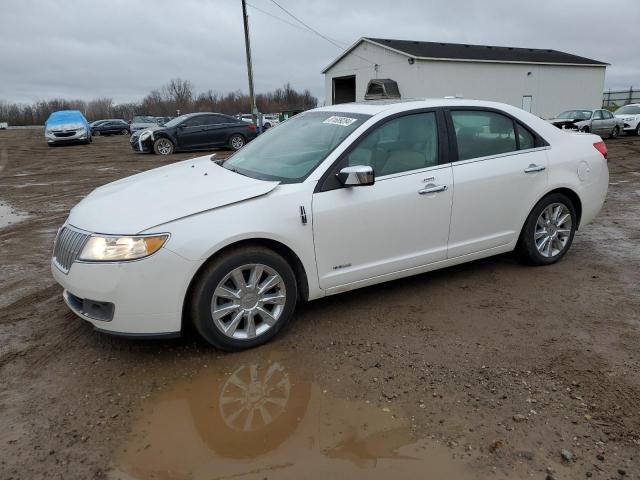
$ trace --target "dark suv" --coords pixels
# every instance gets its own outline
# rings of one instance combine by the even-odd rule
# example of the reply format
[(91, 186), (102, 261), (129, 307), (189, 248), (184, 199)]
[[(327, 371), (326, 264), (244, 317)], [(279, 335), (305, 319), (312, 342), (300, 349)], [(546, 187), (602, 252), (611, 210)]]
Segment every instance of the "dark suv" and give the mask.
[(207, 149), (215, 147), (226, 147), (236, 150), (240, 149), (249, 141), (256, 137), (256, 126), (223, 114), (213, 113), (195, 113), (183, 115), (171, 120), (162, 126), (152, 127), (137, 131), (130, 136), (130, 144), (134, 151), (141, 152), (152, 152), (162, 155), (167, 155), (180, 150), (192, 150)]

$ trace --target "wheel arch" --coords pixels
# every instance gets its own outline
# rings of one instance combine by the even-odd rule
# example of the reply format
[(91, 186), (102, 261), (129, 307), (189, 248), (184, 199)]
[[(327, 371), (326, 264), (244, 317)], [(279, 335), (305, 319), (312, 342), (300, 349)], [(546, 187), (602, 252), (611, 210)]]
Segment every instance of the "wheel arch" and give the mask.
[(185, 324), (185, 319), (188, 319), (188, 309), (189, 299), (196, 284), (202, 272), (207, 266), (221, 255), (231, 250), (247, 246), (261, 246), (273, 250), (284, 258), (291, 266), (293, 270), (298, 288), (298, 300), (308, 300), (309, 296), (309, 284), (306, 270), (300, 258), (290, 247), (279, 241), (262, 237), (258, 237), (238, 240), (228, 244), (216, 251), (202, 262), (190, 280), (183, 299), (182, 318), (182, 327), (184, 330)]
[(578, 230), (580, 225), (582, 214), (582, 201), (579, 195), (571, 188), (564, 186), (560, 186), (546, 192), (538, 198), (536, 200), (530, 208), (525, 218), (523, 219), (517, 243), (520, 243), (523, 231), (526, 225), (527, 219), (534, 208), (542, 199), (552, 194), (558, 193), (563, 194), (571, 200), (575, 209), (577, 219), (576, 230)]

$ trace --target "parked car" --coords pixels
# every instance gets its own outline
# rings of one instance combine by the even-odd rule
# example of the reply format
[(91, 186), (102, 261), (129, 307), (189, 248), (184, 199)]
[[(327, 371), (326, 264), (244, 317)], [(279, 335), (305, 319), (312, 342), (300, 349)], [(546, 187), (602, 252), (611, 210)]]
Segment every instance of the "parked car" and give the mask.
[(139, 116), (134, 116), (130, 125), (130, 132), (132, 133), (141, 130), (157, 126), (161, 123), (163, 117), (158, 117), (146, 115), (137, 115)]
[(263, 123), (264, 129), (268, 129), (279, 124), (280, 123), (278, 115), (273, 114), (263, 115)]
[(0, 122), (0, 130), (8, 129), (8, 122)]
[(606, 110), (600, 109), (593, 110), (570, 110), (561, 113), (555, 118), (548, 121), (559, 128), (597, 134), (612, 138), (616, 138), (623, 130), (623, 121), (614, 117), (612, 113)]
[(623, 121), (623, 128), (626, 133), (631, 134), (640, 135), (640, 104), (629, 104), (617, 109), (614, 113), (615, 117)]
[(248, 142), (256, 137), (256, 127), (252, 124), (248, 124), (228, 115), (213, 113), (194, 113), (180, 116), (168, 122), (163, 126), (156, 126), (133, 133), (130, 139), (130, 144), (134, 151), (148, 153), (153, 152), (160, 155), (167, 155), (177, 151), (205, 149), (216, 147), (228, 147), (234, 150), (239, 150)]
[[(56, 237), (52, 261), (53, 277), (64, 287), (64, 298), (70, 309), (102, 331), (127, 335), (177, 335), (189, 321), (206, 340), (222, 350), (237, 350), (257, 346), (276, 336), (289, 322), (298, 300), (309, 300), (514, 250), (530, 265), (550, 265), (567, 255), (577, 229), (587, 227), (602, 207), (608, 188), (607, 147), (597, 135), (563, 132), (534, 115), (509, 105), (482, 101), (437, 99), (396, 103), (380, 102), (335, 105), (303, 112), (257, 138), (220, 165), (209, 155), (147, 171), (96, 189), (75, 206)], [(549, 271), (550, 283), (557, 271)]]
[(126, 135), (130, 134), (130, 126), (125, 120), (119, 119), (110, 119), (112, 120), (101, 121), (92, 126), (92, 134), (95, 135), (114, 135), (112, 134)]
[(45, 124), (45, 138), (49, 146), (61, 144), (78, 143), (91, 143), (92, 139), (91, 134), (91, 127), (82, 113), (76, 110), (64, 110), (51, 113)]

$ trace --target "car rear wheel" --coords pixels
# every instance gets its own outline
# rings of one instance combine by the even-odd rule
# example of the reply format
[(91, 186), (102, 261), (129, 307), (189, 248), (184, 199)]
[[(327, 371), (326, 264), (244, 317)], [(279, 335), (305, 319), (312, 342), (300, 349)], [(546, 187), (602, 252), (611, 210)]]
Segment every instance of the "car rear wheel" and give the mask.
[(237, 151), (238, 150), (244, 146), (246, 142), (243, 136), (239, 134), (235, 134), (231, 136), (229, 140), (229, 144), (230, 148)]
[(638, 123), (638, 125), (635, 130), (635, 134), (636, 136), (640, 136), (640, 123)]
[(293, 270), (285, 259), (270, 249), (256, 246), (233, 250), (224, 254), (209, 264), (199, 275), (190, 297), (191, 318), (196, 329), (205, 340), (220, 350), (233, 351), (248, 349), (268, 342), (284, 328), (292, 316), (297, 298), (297, 286)]
[(523, 260), (527, 263), (533, 265), (547, 265), (559, 261), (566, 253), (570, 247), (574, 237), (577, 225), (577, 218), (574, 205), (566, 195), (559, 193), (555, 193), (547, 196), (538, 202), (529, 215), (522, 231), (517, 248)]
[(620, 132), (619, 127), (617, 126), (615, 126), (610, 135), (610, 138), (614, 139), (617, 138)]
[(121, 132), (122, 135), (128, 135), (129, 133), (130, 132), (126, 129), (122, 129)]
[(155, 141), (153, 147), (155, 153), (159, 155), (169, 155), (173, 153), (174, 147), (173, 143), (169, 139), (165, 138), (160, 138)]

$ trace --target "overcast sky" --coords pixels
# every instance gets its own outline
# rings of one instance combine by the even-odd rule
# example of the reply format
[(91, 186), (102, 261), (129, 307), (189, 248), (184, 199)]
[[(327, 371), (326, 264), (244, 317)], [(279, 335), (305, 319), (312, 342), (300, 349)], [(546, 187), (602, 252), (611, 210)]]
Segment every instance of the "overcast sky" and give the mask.
[[(116, 102), (140, 100), (145, 94), (175, 77), (192, 80), (197, 91), (215, 90), (221, 92), (248, 90), (240, 0), (0, 0), (0, 100), (27, 102), (55, 97), (90, 99), (100, 96), (112, 97)], [(445, 42), (556, 49), (610, 63), (606, 77), (606, 88), (640, 87), (640, 0), (617, 0), (613, 2), (598, 0), (538, 0), (534, 2), (514, 0), (314, 0), (275, 0), (283, 7), (326, 36), (348, 45), (361, 36)], [(276, 88), (288, 81), (297, 89), (309, 89), (322, 101), (324, 97), (323, 68), (341, 52), (337, 47), (301, 27), (297, 28), (271, 16), (296, 23), (270, 0), (249, 0), (250, 25), (256, 92), (262, 92)]]

